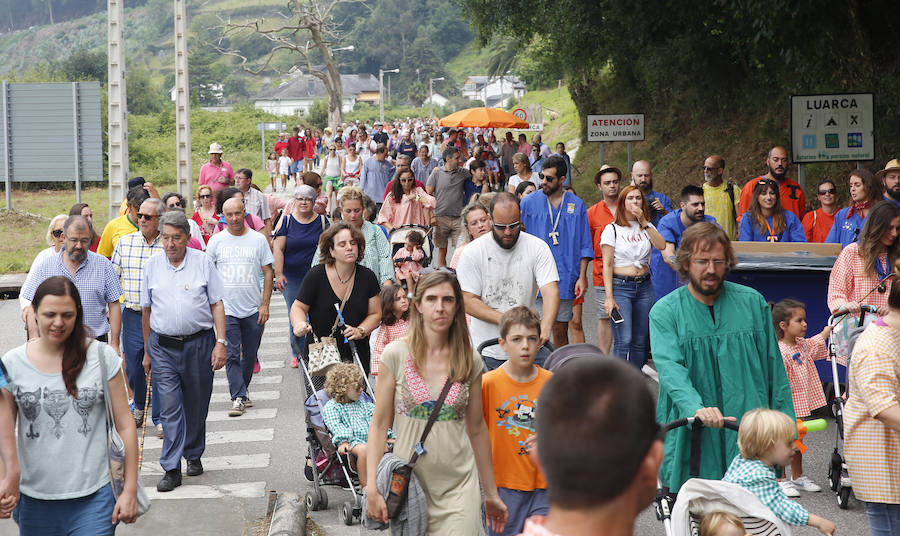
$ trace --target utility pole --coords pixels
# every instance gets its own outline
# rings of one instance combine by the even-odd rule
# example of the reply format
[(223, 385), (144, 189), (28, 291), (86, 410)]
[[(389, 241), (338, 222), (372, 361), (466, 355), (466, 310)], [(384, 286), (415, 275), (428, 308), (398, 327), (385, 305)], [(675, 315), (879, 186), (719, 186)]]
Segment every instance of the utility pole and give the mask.
[(383, 81), (385, 73), (399, 73), (399, 68), (396, 69), (386, 70), (379, 69), (379, 94), (380, 116), (380, 122), (384, 123), (384, 85)]
[(174, 0), (175, 42), (175, 85), (176, 97), (175, 101), (176, 113), (176, 190), (187, 199), (191, 199), (193, 182), (191, 152), (190, 113), (190, 104), (186, 25), (186, 7), (185, 0)]
[(437, 78), (429, 78), (429, 118), (430, 120), (433, 116), (433, 81), (440, 81), (445, 80), (445, 77), (439, 77)]
[(118, 216), (119, 207), (126, 194), (125, 188), (129, 173), (129, 156), (127, 134), (128, 130), (125, 61), (124, 20), (124, 9), (123, 0), (108, 0), (108, 147), (109, 213), (110, 219)]

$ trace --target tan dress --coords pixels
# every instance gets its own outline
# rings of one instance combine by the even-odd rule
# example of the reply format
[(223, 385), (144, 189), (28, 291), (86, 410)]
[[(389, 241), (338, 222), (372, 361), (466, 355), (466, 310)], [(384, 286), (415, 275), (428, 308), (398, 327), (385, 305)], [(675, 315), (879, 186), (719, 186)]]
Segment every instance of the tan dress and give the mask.
[[(474, 455), (465, 427), (465, 414), (469, 398), (469, 386), (482, 373), (482, 361), (479, 355), (473, 352), (474, 365), (468, 383), (454, 383), (424, 445), (428, 453), (419, 457), (414, 471), (428, 498), (428, 535), (474, 535), (483, 534), (481, 514), (481, 496)], [(412, 455), (414, 446), (421, 436), (439, 392), (432, 392), (414, 367), (405, 339), (389, 343), (381, 357), (382, 367), (387, 366), (393, 374), (396, 382), (393, 430), (397, 437), (393, 453), (407, 461)]]

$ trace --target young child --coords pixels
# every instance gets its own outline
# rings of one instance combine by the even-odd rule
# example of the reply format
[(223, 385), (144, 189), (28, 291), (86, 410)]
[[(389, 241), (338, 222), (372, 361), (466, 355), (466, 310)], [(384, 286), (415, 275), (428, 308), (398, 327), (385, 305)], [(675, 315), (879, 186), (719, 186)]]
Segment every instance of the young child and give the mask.
[(407, 293), (414, 293), (415, 283), (419, 277), (419, 273), (422, 268), (421, 262), (424, 257), (424, 252), (422, 249), (424, 242), (424, 236), (417, 231), (411, 231), (407, 234), (405, 246), (397, 251), (393, 257), (395, 268), (395, 274), (398, 280), (406, 283)]
[(722, 480), (741, 485), (753, 493), (776, 515), (788, 524), (797, 526), (806, 525), (812, 526), (824, 534), (832, 534), (835, 529), (835, 524), (826, 519), (810, 513), (803, 506), (788, 498), (776, 478), (776, 470), (785, 468), (790, 462), (794, 454), (794, 441), (797, 435), (797, 423), (786, 414), (775, 410), (760, 408), (747, 412), (742, 418), (738, 434), (739, 455), (735, 456)]
[(540, 320), (536, 312), (524, 306), (517, 306), (504, 313), (499, 322), (500, 346), (510, 357), (500, 367), (485, 374), (482, 380), (482, 394), (483, 410), (491, 441), (492, 457), (499, 495), (508, 509), (508, 520), (502, 534), (491, 531), (491, 535), (515, 535), (522, 531), (526, 519), (535, 515), (546, 516), (549, 510), (545, 477), (534, 464), (529, 454), (529, 447), (534, 436), (539, 394), (543, 386), (553, 374), (534, 364), (540, 345)]
[(266, 162), (266, 169), (269, 174), (273, 193), (276, 192), (276, 178), (279, 173), (279, 166), (278, 157), (276, 153), (273, 151), (270, 153)]
[[(826, 339), (831, 334), (831, 327), (827, 325), (821, 333), (809, 338), (805, 338), (807, 329), (805, 305), (798, 301), (787, 298), (774, 305), (772, 311), (774, 327), (790, 385), (796, 418), (800, 419), (809, 416), (811, 411), (826, 405), (826, 401), (814, 361), (828, 358)], [(807, 476), (803, 475), (802, 454), (807, 450), (800, 437), (796, 443), (798, 451), (791, 463), (791, 480), (785, 479), (780, 483), (789, 497), (799, 496), (799, 490), (814, 492), (821, 491), (821, 487), (817, 485)]]
[(288, 151), (286, 148), (282, 150), (281, 155), (278, 160), (279, 164), (279, 172), (281, 175), (281, 187), (284, 191), (286, 187), (287, 178), (290, 173), (290, 169), (292, 162), (291, 156), (288, 156)]
[(382, 288), (380, 295), (382, 314), (382, 322), (379, 328), (371, 356), (371, 375), (377, 377), (381, 354), (388, 344), (407, 335), (409, 328), (409, 300), (406, 293), (400, 285), (389, 285)]
[(700, 523), (699, 532), (700, 536), (744, 536), (748, 534), (740, 518), (735, 515), (728, 512), (720, 511), (715, 511), (704, 515)]
[(374, 412), (374, 403), (360, 399), (365, 386), (362, 370), (353, 364), (347, 363), (340, 363), (330, 367), (326, 375), (325, 389), (330, 399), (324, 406), (322, 416), (325, 424), (331, 433), (333, 442), (336, 446), (339, 454), (353, 453), (357, 458), (357, 469), (361, 485), (365, 487), (366, 469), (366, 446), (369, 426)]

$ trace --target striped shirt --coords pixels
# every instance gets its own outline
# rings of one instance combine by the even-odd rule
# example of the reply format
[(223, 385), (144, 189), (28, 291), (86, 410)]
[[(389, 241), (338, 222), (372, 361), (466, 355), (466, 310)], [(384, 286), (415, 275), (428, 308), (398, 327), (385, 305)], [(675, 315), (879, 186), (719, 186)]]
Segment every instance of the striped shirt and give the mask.
[(63, 255), (67, 255), (64, 248), (59, 253), (49, 257), (37, 267), (33, 278), (27, 281), (21, 292), (27, 300), (33, 300), (37, 287), (51, 276), (63, 276), (73, 281), (79, 292), (84, 313), (84, 325), (89, 328), (93, 337), (99, 337), (109, 332), (110, 328), (107, 318), (107, 304), (118, 301), (122, 294), (120, 281), (110, 261), (102, 255), (92, 252), (87, 252), (87, 257), (72, 274), (63, 262)]
[[(757, 460), (749, 460), (738, 455), (732, 461), (723, 479), (725, 481), (740, 485), (750, 491), (777, 516), (785, 522), (791, 525), (799, 526), (808, 524), (809, 514), (806, 508), (787, 497), (778, 482), (775, 473), (772, 468)], [(854, 481), (854, 492), (856, 485)]]
[(845, 436), (845, 453), (855, 496), (863, 501), (879, 503), (900, 504), (900, 432), (893, 430), (875, 418), (883, 411), (900, 403), (900, 330), (887, 326), (882, 319), (876, 319), (860, 336), (854, 348), (848, 379), (850, 396), (844, 412)]
[(153, 254), (164, 251), (159, 234), (149, 245), (141, 232), (135, 232), (120, 238), (112, 254), (111, 261), (121, 281), (123, 293), (123, 302), (125, 307), (137, 312), (141, 312), (140, 299), (140, 290), (144, 265)]

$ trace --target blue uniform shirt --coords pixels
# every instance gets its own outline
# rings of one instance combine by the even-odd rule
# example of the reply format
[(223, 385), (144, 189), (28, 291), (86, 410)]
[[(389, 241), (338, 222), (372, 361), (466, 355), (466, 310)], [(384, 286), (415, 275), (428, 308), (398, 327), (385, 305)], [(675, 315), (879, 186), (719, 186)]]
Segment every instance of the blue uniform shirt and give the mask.
[(857, 210), (852, 216), (848, 217), (850, 206), (840, 210), (835, 214), (834, 223), (825, 240), (826, 243), (839, 243), (844, 247), (852, 243), (857, 241), (860, 233), (864, 224), (864, 220)]
[[(668, 268), (662, 257), (661, 252), (655, 248), (651, 248), (651, 257), (650, 261), (651, 281), (657, 299), (661, 297), (672, 290), (668, 285), (662, 284), (657, 282), (657, 278), (653, 277), (652, 274), (661, 273)], [(671, 214), (673, 207), (671, 200), (665, 195), (652, 189), (651, 193), (644, 195), (648, 205), (654, 198), (658, 199), (668, 214)], [(660, 220), (665, 216), (651, 208), (651, 222), (658, 228)]]
[[(555, 260), (559, 277), (559, 287), (560, 299), (571, 300), (575, 298), (574, 288), (580, 273), (580, 263), (582, 258), (593, 259), (594, 253), (589, 230), (586, 205), (580, 198), (570, 192), (566, 192), (559, 206), (554, 208), (552, 218), (548, 206), (548, 198), (540, 189), (521, 199), (521, 220), (525, 225), (526, 232), (542, 240), (549, 246)], [(553, 240), (549, 235), (558, 216), (558, 224), (556, 228), (558, 244), (554, 245)]]
[[(661, 218), (657, 227), (658, 231), (666, 241), (674, 244), (676, 251), (679, 247), (682, 235), (686, 229), (681, 219), (682, 209), (679, 209), (666, 215)], [(682, 284), (678, 274), (667, 264), (664, 262), (658, 266), (657, 271), (651, 273), (651, 277), (656, 295), (657, 300), (661, 298)], [(708, 215), (704, 215), (704, 221), (712, 223), (717, 223), (714, 217)]]
[(154, 332), (171, 336), (179, 336), (190, 335), (213, 327), (214, 323), (210, 306), (224, 299), (224, 285), (219, 273), (211, 258), (201, 251), (187, 248), (184, 260), (177, 268), (172, 266), (164, 252), (153, 255), (145, 264), (141, 288), (141, 307), (151, 307), (150, 326)]
[[(784, 231), (777, 235), (777, 242), (806, 242), (806, 236), (800, 221), (793, 212), (786, 210), (784, 212), (786, 226)], [(769, 232), (767, 228), (762, 230), (753, 219), (749, 212), (746, 212), (740, 222), (739, 241), (751, 241), (764, 242), (768, 241)], [(770, 226), (773, 225), (772, 217), (767, 217)]]

